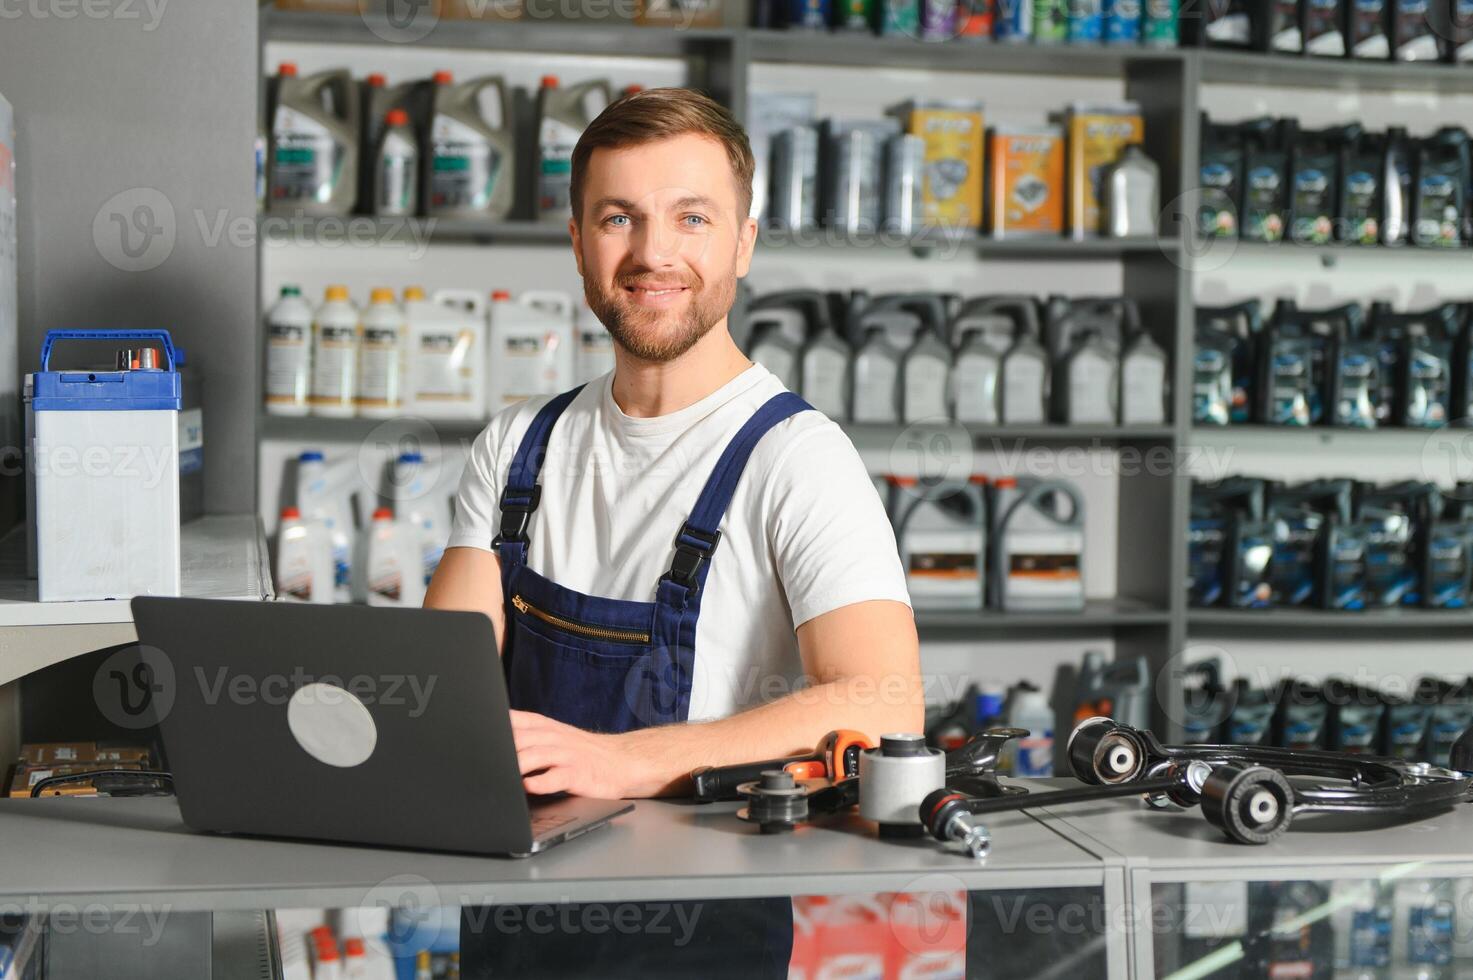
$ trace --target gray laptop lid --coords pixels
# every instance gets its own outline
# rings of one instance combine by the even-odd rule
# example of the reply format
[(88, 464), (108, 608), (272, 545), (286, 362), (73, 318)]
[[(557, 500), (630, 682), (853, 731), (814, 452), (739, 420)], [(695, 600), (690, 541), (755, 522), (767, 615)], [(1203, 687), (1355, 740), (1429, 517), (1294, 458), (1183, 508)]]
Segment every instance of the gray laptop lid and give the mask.
[(490, 620), (479, 613), (138, 596), (131, 602), (144, 659), (153, 671), (157, 720), (185, 823), (196, 829), (481, 853), (527, 853), (534, 848), (528, 806), (519, 774), (501, 665)]

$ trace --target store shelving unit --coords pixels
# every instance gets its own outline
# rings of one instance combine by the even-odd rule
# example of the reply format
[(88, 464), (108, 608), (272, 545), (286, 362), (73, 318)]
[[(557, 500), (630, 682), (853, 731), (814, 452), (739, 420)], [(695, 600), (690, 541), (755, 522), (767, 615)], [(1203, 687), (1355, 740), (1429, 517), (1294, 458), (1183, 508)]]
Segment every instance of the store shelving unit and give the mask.
[[(22, 525), (0, 538), (0, 655), (0, 684), (5, 684), (41, 668), (84, 653), (137, 639), (128, 600), (37, 602), (37, 581), (26, 576), (26, 530)], [(206, 516), (181, 525), (181, 578), (188, 596), (200, 598), (267, 600), (274, 595), (264, 534), (256, 514)]]
[[(1202, 440), (1282, 438), (1282, 434), (1235, 428), (1208, 430), (1190, 425), (1194, 260), (1199, 252), (1187, 209), (1167, 205), (1190, 190), (1198, 170), (1199, 96), (1204, 84), (1270, 85), (1352, 92), (1467, 92), (1473, 89), (1473, 67), (1340, 61), (1194, 49), (1092, 48), (921, 42), (916, 40), (745, 28), (739, 3), (722, 29), (689, 31), (604, 24), (440, 22), (417, 44), (459, 49), (583, 52), (602, 58), (630, 55), (681, 58), (691, 85), (705, 89), (745, 120), (750, 72), (755, 65), (924, 70), (984, 77), (990, 102), (1006, 98), (1005, 87), (1045, 78), (1079, 79), (1079, 99), (1090, 99), (1094, 80), (1120, 84), (1125, 97), (1141, 103), (1146, 121), (1146, 152), (1161, 166), (1164, 215), (1159, 237), (1143, 240), (999, 240), (969, 235), (961, 239), (849, 241), (821, 230), (800, 243), (820, 251), (877, 246), (939, 260), (1024, 260), (1060, 264), (1118, 262), (1125, 294), (1137, 302), (1154, 338), (1173, 357), (1171, 423), (1154, 427), (1027, 426), (966, 429), (973, 446), (1095, 446), (1165, 454), (1174, 460)], [(1116, 598), (1092, 602), (1083, 614), (927, 613), (917, 617), (925, 637), (1073, 636), (1085, 630), (1114, 638), (1117, 657), (1145, 657), (1158, 669), (1186, 644), (1189, 632), (1284, 629), (1286, 636), (1332, 635), (1341, 622), (1364, 624), (1379, 636), (1439, 634), (1473, 626), (1473, 615), (1369, 614), (1341, 619), (1313, 612), (1268, 616), (1187, 609), (1184, 589), (1190, 482), (1182, 467), (1120, 471), (1117, 511)], [(432, 242), (562, 247), (567, 233), (560, 224), (445, 222), (416, 219)], [(370, 45), (384, 42), (361, 18), (264, 12), (261, 40)], [(287, 438), (308, 433), (365, 435), (383, 423), (360, 420), (336, 422), (263, 417), (260, 431), (267, 438)], [(1407, 429), (1362, 433), (1311, 429), (1296, 435), (1307, 447), (1325, 439), (1365, 439), (1370, 446), (1425, 436)], [(849, 426), (860, 448), (894, 442), (906, 427)], [(1304, 250), (1330, 261), (1355, 252), (1417, 256), (1426, 250), (1327, 247)], [(438, 434), (469, 438), (480, 423), (431, 423)], [(779, 233), (764, 230), (760, 247), (781, 250), (794, 243)], [(1182, 717), (1177, 705), (1167, 704), (1157, 722)], [(1437, 254), (1436, 259), (1454, 261), (1469, 257), (1462, 251)], [(1233, 245), (1269, 256), (1272, 246)], [(1166, 737), (1180, 735), (1174, 724), (1163, 724)]]

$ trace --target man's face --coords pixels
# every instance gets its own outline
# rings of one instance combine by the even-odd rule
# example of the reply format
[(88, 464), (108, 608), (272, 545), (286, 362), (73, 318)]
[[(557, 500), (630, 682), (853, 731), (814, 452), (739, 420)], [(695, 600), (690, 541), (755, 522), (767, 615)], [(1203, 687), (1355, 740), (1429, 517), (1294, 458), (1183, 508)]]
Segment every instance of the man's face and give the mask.
[(589, 305), (619, 345), (638, 359), (660, 364), (678, 358), (725, 318), (735, 298), (736, 281), (749, 271), (757, 225), (739, 205), (735, 178), (722, 145), (710, 137), (688, 134), (632, 147), (597, 150), (591, 155), (582, 190), (582, 221), (570, 220), (575, 255)]

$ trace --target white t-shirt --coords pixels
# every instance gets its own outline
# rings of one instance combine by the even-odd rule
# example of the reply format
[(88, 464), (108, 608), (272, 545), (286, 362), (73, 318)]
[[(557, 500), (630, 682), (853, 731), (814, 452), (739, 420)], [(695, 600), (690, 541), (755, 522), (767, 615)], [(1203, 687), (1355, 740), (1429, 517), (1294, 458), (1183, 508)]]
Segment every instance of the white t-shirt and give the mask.
[[(840, 427), (816, 411), (804, 411), (774, 426), (753, 450), (724, 517), (701, 599), (689, 719), (716, 719), (790, 693), (803, 673), (794, 630), (810, 618), (867, 599), (910, 603), (896, 542), (880, 497), (859, 455)], [(569, 589), (604, 598), (651, 602), (673, 558), (675, 538), (725, 447), (760, 406), (785, 388), (766, 368), (754, 365), (713, 393), (680, 411), (650, 419), (624, 415), (611, 396), (612, 373), (589, 383), (567, 408), (553, 429), (541, 475), (541, 503), (530, 519), (528, 563), (532, 570)], [(490, 550), (500, 524), (499, 499), (512, 460), (535, 414), (550, 398), (534, 398), (498, 413), (471, 446), (457, 499), (456, 515), (448, 546)]]

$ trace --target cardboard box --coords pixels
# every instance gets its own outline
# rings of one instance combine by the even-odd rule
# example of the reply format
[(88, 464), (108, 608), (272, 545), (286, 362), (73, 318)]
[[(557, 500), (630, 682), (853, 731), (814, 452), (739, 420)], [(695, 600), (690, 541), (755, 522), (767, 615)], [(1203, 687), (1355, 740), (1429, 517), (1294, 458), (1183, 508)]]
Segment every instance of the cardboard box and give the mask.
[(1143, 143), (1144, 129), (1140, 106), (1134, 102), (1103, 106), (1076, 104), (1066, 113), (1068, 226), (1071, 237), (1078, 240), (1100, 235), (1103, 209), (1099, 198), (1107, 168), (1119, 159), (1126, 145)]
[[(143, 766), (136, 763), (92, 763), (73, 765), (18, 765), (8, 793), (11, 798), (29, 798), (36, 783), (50, 777), (115, 769), (142, 770)], [(96, 787), (88, 779), (75, 782), (43, 791), (43, 796), (87, 796), (96, 795)]]
[(22, 745), (20, 757), (25, 764), (34, 766), (43, 765), (64, 765), (94, 762), (97, 758), (97, 745), (92, 742), (69, 742), (65, 743), (33, 743)]
[(923, 174), (923, 225), (955, 232), (979, 229), (983, 221), (984, 157), (985, 128), (982, 103), (961, 100), (941, 100), (907, 103), (896, 110), (903, 120), (906, 134), (922, 137), (926, 147)]

